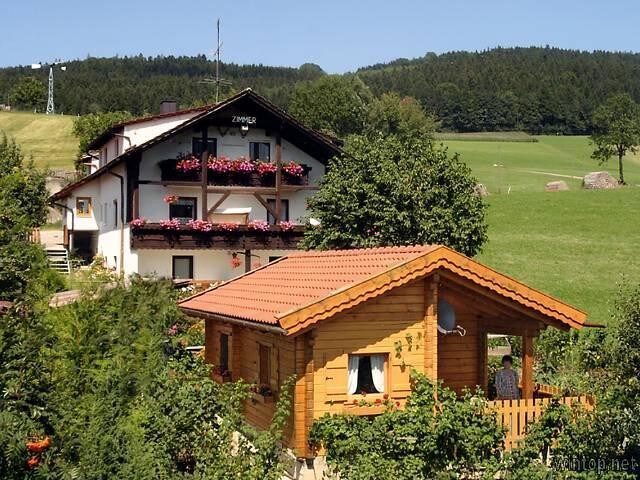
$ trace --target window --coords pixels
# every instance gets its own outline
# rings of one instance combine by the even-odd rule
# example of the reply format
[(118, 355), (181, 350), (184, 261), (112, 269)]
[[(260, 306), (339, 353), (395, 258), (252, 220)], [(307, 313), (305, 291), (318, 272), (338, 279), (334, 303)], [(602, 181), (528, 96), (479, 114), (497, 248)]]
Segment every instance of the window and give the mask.
[(184, 223), (196, 219), (196, 215), (197, 199), (194, 197), (180, 197), (177, 201), (169, 205), (169, 215), (170, 219), (177, 219)]
[(270, 161), (270, 144), (267, 142), (249, 142), (250, 150), (250, 158), (252, 161), (259, 160), (266, 161)]
[(220, 335), (219, 367), (221, 372), (228, 371), (229, 359), (229, 335), (222, 333)]
[[(281, 221), (289, 221), (289, 200), (285, 199), (281, 199), (280, 218)], [(267, 222), (270, 224), (275, 224), (275, 218), (268, 209), (267, 211)], [(276, 205), (276, 199), (267, 199), (267, 202), (271, 209), (275, 211)]]
[(118, 225), (118, 202), (117, 200), (113, 200), (114, 208), (114, 227), (117, 227)]
[(385, 388), (385, 369), (386, 355), (382, 354), (377, 354), (373, 355), (350, 355), (348, 361), (348, 394), (371, 393), (383, 393)]
[(193, 279), (193, 256), (172, 256), (172, 279)]
[(92, 212), (92, 201), (90, 197), (76, 197), (76, 210), (77, 216), (82, 217), (86, 217), (91, 216)]
[(268, 259), (268, 263), (274, 262), (275, 261), (282, 257), (280, 256), (269, 256)]
[[(192, 138), (192, 153), (197, 156), (200, 157), (204, 151), (205, 144), (202, 138)], [(217, 149), (216, 138), (207, 139), (206, 143), (207, 151), (210, 155), (217, 155)]]
[(267, 346), (260, 344), (259, 347), (259, 380), (260, 386), (270, 386), (271, 372), (271, 348)]

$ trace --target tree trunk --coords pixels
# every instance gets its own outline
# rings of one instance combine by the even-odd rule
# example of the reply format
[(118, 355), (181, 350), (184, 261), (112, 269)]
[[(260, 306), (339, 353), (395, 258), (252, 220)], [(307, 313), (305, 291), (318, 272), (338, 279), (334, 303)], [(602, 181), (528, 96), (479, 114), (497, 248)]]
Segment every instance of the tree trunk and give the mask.
[(619, 181), (621, 185), (625, 185), (623, 167), (623, 159), (624, 153), (620, 152), (618, 153), (619, 165)]

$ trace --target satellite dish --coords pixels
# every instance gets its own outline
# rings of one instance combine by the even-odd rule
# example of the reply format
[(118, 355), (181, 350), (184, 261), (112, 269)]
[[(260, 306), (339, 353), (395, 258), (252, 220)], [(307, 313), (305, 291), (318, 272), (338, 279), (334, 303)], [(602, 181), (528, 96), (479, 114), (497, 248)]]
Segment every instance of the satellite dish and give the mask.
[(438, 299), (438, 323), (437, 327), (439, 332), (443, 334), (457, 333), (464, 337), (466, 333), (465, 329), (457, 325), (456, 315), (453, 306), (443, 299)]

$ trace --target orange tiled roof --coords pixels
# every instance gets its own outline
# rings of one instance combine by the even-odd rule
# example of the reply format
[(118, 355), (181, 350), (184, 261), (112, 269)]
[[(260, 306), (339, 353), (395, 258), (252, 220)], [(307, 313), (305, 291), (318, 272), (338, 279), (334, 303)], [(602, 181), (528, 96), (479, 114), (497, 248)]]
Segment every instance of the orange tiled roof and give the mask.
[(493, 270), (444, 246), (430, 245), (425, 246), (390, 247), (367, 249), (303, 252), (295, 253), (194, 296), (180, 303), (180, 307), (189, 315), (212, 314), (282, 327), (291, 335), (310, 325), (401, 285), (439, 270), (476, 285), (486, 291), (510, 300), (530, 310), (533, 315), (540, 315), (547, 323), (563, 328), (580, 328), (585, 325), (586, 314), (560, 301)]
[(366, 249), (296, 252), (255, 270), (188, 299), (180, 303), (181, 308), (204, 311), (237, 318), (271, 324), (278, 324), (278, 315), (321, 299), (330, 294), (434, 249), (434, 246), (411, 246), (409, 247), (389, 247)]

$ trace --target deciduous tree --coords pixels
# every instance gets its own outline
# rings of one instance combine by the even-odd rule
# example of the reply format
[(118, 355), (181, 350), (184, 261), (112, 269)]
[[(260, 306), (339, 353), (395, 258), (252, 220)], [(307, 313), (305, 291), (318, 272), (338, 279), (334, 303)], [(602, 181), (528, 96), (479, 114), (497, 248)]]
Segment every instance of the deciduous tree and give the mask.
[(486, 239), (485, 207), (482, 201), (474, 192), (475, 181), (470, 170), (456, 155), (450, 156), (444, 148), (435, 146), (426, 139), (401, 140), (395, 136), (376, 135), (371, 137), (357, 136), (350, 139), (346, 153), (333, 160), (318, 193), (309, 200), (310, 217), (320, 220), (320, 226), (308, 230), (303, 244), (308, 248), (328, 249), (420, 244), (444, 244), (470, 256), (476, 254)]
[(640, 145), (640, 106), (627, 94), (619, 94), (611, 97), (595, 111), (593, 118), (594, 131), (590, 138), (595, 147), (592, 157), (602, 163), (607, 162), (613, 155), (618, 157), (619, 180), (621, 184), (625, 184), (623, 165), (623, 159), (628, 152), (635, 153)]
[(33, 77), (23, 77), (15, 86), (11, 91), (9, 96), (9, 100), (12, 106), (19, 109), (41, 109), (46, 105), (47, 91), (45, 85), (39, 80)]

